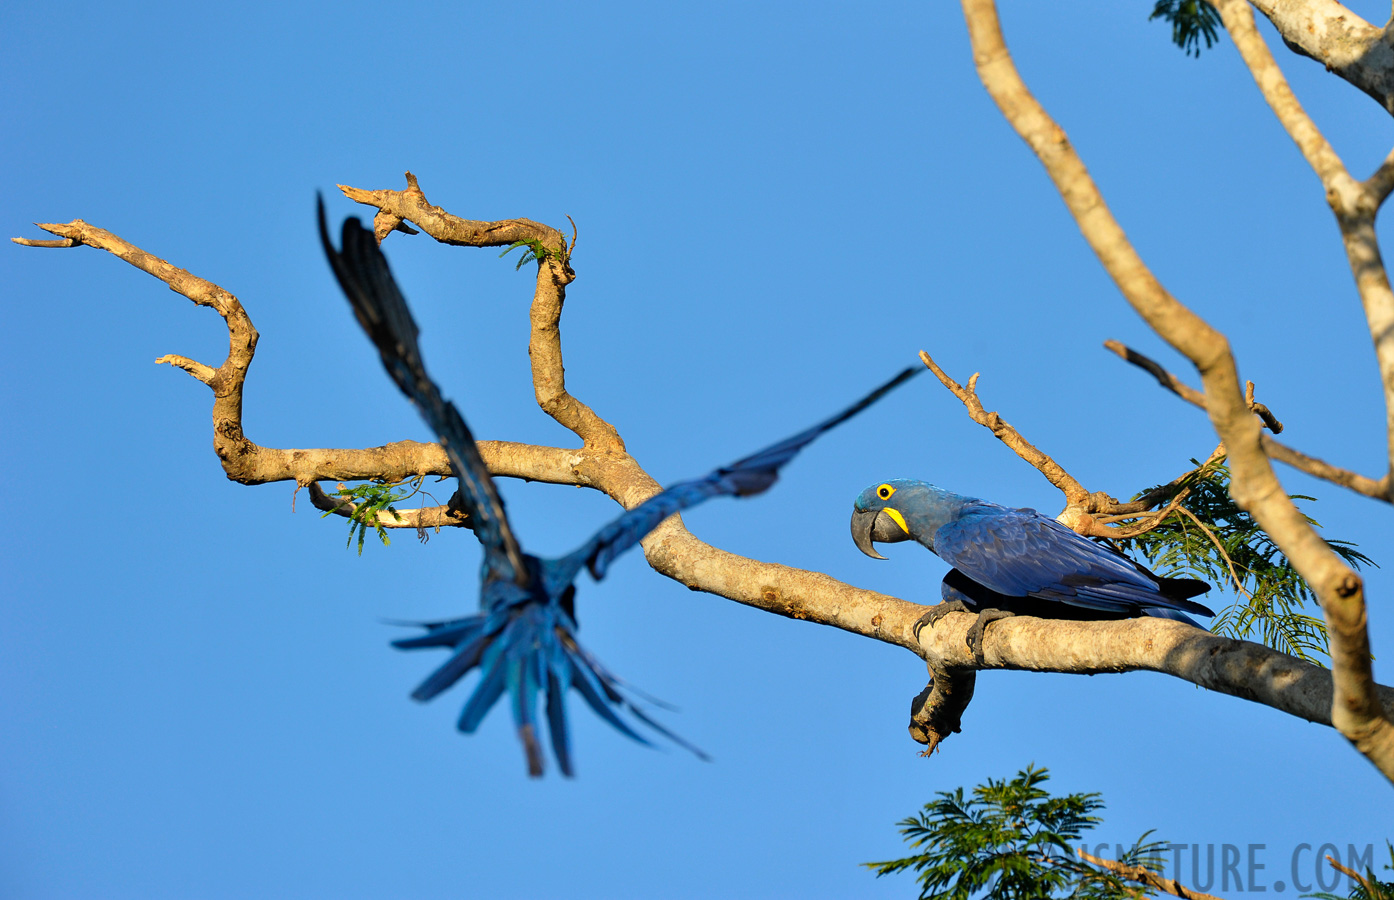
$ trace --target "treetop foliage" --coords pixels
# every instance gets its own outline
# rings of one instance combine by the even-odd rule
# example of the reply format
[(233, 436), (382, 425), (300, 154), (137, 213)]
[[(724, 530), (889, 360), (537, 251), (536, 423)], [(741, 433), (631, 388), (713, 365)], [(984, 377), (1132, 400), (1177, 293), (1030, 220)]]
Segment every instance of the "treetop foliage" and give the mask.
[(1218, 42), (1218, 29), (1221, 23), (1219, 14), (1213, 7), (1201, 0), (1157, 0), (1148, 21), (1160, 18), (1172, 24), (1172, 41), (1187, 54), (1198, 58), (1200, 54), (1200, 40), (1204, 40), (1207, 50)]
[[(906, 870), (917, 871), (921, 900), (967, 900), (978, 895), (989, 900), (1046, 900), (1053, 897), (1080, 900), (1132, 900), (1142, 895), (1142, 889), (1109, 872), (1094, 867), (1075, 856), (1070, 844), (1102, 820), (1095, 814), (1105, 806), (1100, 793), (1079, 793), (1054, 797), (1041, 786), (1050, 778), (1046, 769), (1029, 766), (1010, 780), (991, 780), (973, 788), (971, 798), (961, 787), (952, 792), (942, 792), (919, 813), (897, 823), (906, 842), (919, 852), (906, 858), (863, 864), (881, 876)], [(1164, 842), (1148, 841), (1149, 831), (1124, 853), (1118, 862), (1159, 872), (1163, 864)]]

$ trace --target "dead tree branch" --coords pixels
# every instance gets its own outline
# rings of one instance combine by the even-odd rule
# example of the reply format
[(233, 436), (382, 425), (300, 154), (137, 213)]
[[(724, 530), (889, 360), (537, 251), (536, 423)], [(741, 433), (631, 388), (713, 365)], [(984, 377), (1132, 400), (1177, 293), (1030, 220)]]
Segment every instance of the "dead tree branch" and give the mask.
[[(448, 503), (437, 506), (403, 510), (394, 514), (388, 511), (377, 512), (374, 517), (375, 522), (383, 528), (411, 528), (420, 532), (427, 528), (456, 527), (472, 527), (468, 514), (458, 507)], [(352, 519), (359, 513), (359, 506), (347, 498), (332, 496), (323, 491), (317, 482), (313, 482), (307, 487), (313, 507), (325, 512)]]
[[(1210, 420), (1227, 449), (1232, 471), (1231, 493), (1238, 506), (1249, 511), (1309, 584), (1322, 603), (1331, 639), (1333, 690), (1328, 713), (1335, 727), (1388, 778), (1394, 781), (1394, 727), (1373, 678), (1362, 581), (1321, 539), (1284, 492), (1260, 443), (1260, 423), (1246, 405), (1227, 339), (1167, 292), (1133, 248), (1066, 135), (1025, 86), (1006, 48), (994, 0), (962, 0), (979, 77), (1007, 120), (1040, 159), (1085, 238), (1125, 298), (1154, 331), (1194, 363), (1201, 374)], [(1243, 0), (1220, 0), (1217, 4), (1232, 35), (1243, 29), (1230, 24), (1250, 14)], [(1328, 169), (1335, 155), (1321, 150), (1312, 134), (1305, 131), (1294, 138), (1317, 154), (1314, 164)], [(1387, 341), (1394, 354), (1394, 321), (1391, 317)]]
[(625, 446), (616, 429), (566, 390), (562, 359), (559, 323), (565, 299), (565, 286), (575, 279), (565, 238), (555, 229), (527, 219), (486, 222), (462, 219), (428, 203), (414, 175), (406, 172), (407, 190), (363, 190), (342, 185), (338, 186), (349, 199), (379, 209), (374, 228), (380, 242), (387, 232), (377, 223), (384, 214), (393, 222), (410, 221), (439, 242), (453, 245), (479, 247), (530, 245), (539, 260), (534, 299), (530, 310), (532, 328), (529, 348), (536, 399), (541, 409), (579, 437), (586, 448), (617, 454), (625, 454)]
[(974, 373), (965, 388), (948, 376), (935, 362), (925, 350), (918, 353), (921, 360), (948, 390), (963, 403), (973, 421), (987, 428), (1020, 457), (1039, 471), (1064, 494), (1068, 505), (1084, 508), (1097, 504), (1086, 489), (1049, 456), (1038, 449), (995, 412), (986, 411), (976, 393), (976, 386), (980, 373)]
[[(976, 392), (976, 384), (980, 373), (974, 373), (966, 387), (960, 385), (943, 371), (925, 351), (920, 351), (920, 359), (964, 405), (972, 419), (990, 430), (1020, 457), (1039, 471), (1066, 496), (1066, 507), (1056, 519), (1081, 535), (1114, 539), (1137, 537), (1154, 529), (1179, 508), (1190, 490), (1174, 490), (1191, 472), (1184, 473), (1169, 483), (1148, 492), (1136, 500), (1124, 503), (1103, 492), (1090, 492), (1048, 455), (1041, 451), (995, 412), (985, 411)], [(1111, 523), (1140, 518), (1144, 519), (1123, 528)], [(1222, 448), (1217, 448), (1206, 463), (1222, 455)], [(1154, 508), (1164, 503), (1160, 510)]]
[[(1308, 474), (1347, 488), (1368, 497), (1388, 503), (1394, 502), (1394, 493), (1390, 489), (1389, 475), (1377, 480), (1334, 466), (1296, 450), (1266, 435), (1261, 435), (1261, 446), (1270, 457)], [(1169, 390), (1173, 384), (1185, 386), (1177, 377), (1149, 358), (1115, 341), (1107, 341), (1104, 345), (1121, 357), (1154, 375)], [(1246, 382), (1245, 403), (1264, 421), (1266, 426), (1273, 430), (1266, 417), (1273, 416), (1264, 405), (1253, 402), (1252, 382)], [(1207, 408), (1203, 394), (1186, 387), (1195, 397), (1185, 396), (1189, 401), (1203, 410)], [(1278, 432), (1283, 426), (1274, 419)]]
[(1205, 396), (1162, 367), (1155, 361), (1137, 352), (1115, 340), (1106, 340), (1104, 346), (1128, 362), (1143, 369), (1153, 375), (1161, 386), (1202, 410), (1206, 409)]

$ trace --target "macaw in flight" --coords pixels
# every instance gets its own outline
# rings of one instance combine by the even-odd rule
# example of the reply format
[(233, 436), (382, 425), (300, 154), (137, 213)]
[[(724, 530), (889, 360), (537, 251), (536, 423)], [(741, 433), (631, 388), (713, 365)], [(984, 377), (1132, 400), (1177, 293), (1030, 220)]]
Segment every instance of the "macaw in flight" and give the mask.
[(990, 622), (1015, 615), (1063, 619), (1104, 619), (1155, 616), (1197, 625), (1186, 613), (1213, 616), (1212, 610), (1189, 599), (1211, 589), (1204, 580), (1160, 577), (1112, 548), (1088, 539), (1032, 509), (1016, 509), (947, 491), (922, 481), (898, 479), (867, 487), (856, 499), (850, 525), (854, 544), (868, 556), (884, 560), (872, 544), (915, 540), (953, 566), (942, 582), (942, 601), (916, 623), (916, 632), (952, 611), (976, 612), (979, 617), (968, 633), (967, 643), (981, 664), (983, 631)]
[(478, 615), (421, 624), (426, 633), (392, 642), (399, 649), (452, 648), (451, 656), (416, 688), (411, 697), (424, 702), (440, 694), (477, 667), (482, 673), (458, 720), (458, 729), (471, 734), (506, 690), (531, 776), (543, 774), (543, 754), (538, 734), (537, 696), (545, 694), (545, 715), (553, 753), (564, 776), (574, 774), (565, 707), (565, 693), (574, 687), (598, 716), (635, 741), (649, 744), (619, 713), (625, 710), (641, 723), (706, 759), (705, 755), (657, 723), (621, 690), (621, 683), (578, 643), (574, 599), (576, 578), (584, 567), (598, 582), (616, 557), (636, 545), (671, 514), (721, 495), (749, 496), (761, 493), (776, 482), (780, 468), (817, 437), (856, 414), (919, 371), (918, 367), (907, 368), (842, 412), (810, 428), (694, 480), (675, 484), (609, 523), (570, 554), (552, 560), (524, 553), (508, 522), (504, 506), (464, 419), (426, 373), (417, 342), (418, 329), (372, 232), (350, 217), (342, 227), (342, 251), (336, 251), (329, 236), (322, 199), (319, 206), (319, 230), (328, 260), (360, 323), (377, 347), (388, 373), (420, 412), (444, 448), (476, 536), (484, 548)]

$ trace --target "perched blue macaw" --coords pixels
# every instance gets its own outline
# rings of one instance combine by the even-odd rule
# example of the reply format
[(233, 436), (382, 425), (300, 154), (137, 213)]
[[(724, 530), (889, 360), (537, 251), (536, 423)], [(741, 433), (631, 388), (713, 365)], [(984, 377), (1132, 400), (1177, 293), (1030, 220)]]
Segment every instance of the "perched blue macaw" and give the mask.
[(953, 566), (940, 585), (943, 602), (920, 619), (915, 631), (956, 609), (980, 614), (967, 639), (980, 662), (983, 629), (992, 621), (1017, 614), (1049, 618), (1098, 619), (1155, 616), (1196, 624), (1185, 613), (1213, 616), (1212, 610), (1188, 599), (1208, 591), (1211, 585), (1199, 580), (1161, 577), (1106, 545), (1088, 539), (1032, 509), (1017, 509), (954, 493), (919, 480), (896, 479), (868, 487), (856, 499), (850, 527), (855, 545), (869, 556), (883, 560), (872, 544), (915, 540)]
[(426, 373), (417, 342), (418, 329), (372, 233), (351, 217), (343, 224), (341, 252), (330, 243), (322, 201), (319, 208), (319, 231), (329, 262), (359, 321), (378, 348), (389, 375), (418, 408), (445, 449), (473, 530), (484, 548), (479, 615), (422, 624), (425, 634), (392, 642), (399, 648), (452, 647), (452, 656), (413, 691), (413, 699), (429, 701), (477, 667), (482, 673), (457, 723), (461, 732), (472, 733), (506, 689), (531, 776), (541, 776), (543, 765), (536, 706), (539, 694), (545, 695), (545, 714), (553, 752), (563, 774), (573, 775), (565, 706), (566, 691), (574, 687), (597, 714), (628, 737), (650, 743), (618, 714), (625, 710), (640, 722), (704, 758), (701, 752), (658, 724), (622, 692), (620, 682), (576, 641), (575, 580), (584, 567), (598, 581), (616, 557), (634, 546), (671, 514), (720, 495), (749, 496), (763, 492), (777, 480), (779, 469), (819, 435), (856, 414), (919, 371), (909, 367), (841, 413), (795, 435), (697, 479), (676, 484), (612, 521), (569, 555), (551, 560), (523, 552), (508, 523), (504, 506), (463, 418)]

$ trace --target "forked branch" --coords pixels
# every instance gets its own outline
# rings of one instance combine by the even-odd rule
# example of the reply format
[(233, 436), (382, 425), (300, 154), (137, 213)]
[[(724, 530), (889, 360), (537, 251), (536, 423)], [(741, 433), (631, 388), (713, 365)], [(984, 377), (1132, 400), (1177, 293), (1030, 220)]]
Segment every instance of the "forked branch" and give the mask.
[(616, 429), (566, 390), (561, 348), (560, 319), (565, 299), (565, 288), (576, 276), (570, 264), (570, 249), (560, 231), (527, 219), (486, 222), (462, 219), (428, 203), (415, 177), (408, 171), (406, 191), (366, 190), (340, 185), (340, 189), (349, 199), (376, 208), (375, 229), (379, 242), (402, 221), (410, 221), (439, 242), (460, 246), (486, 247), (528, 245), (538, 260), (536, 285), (531, 311), (531, 334), (529, 348), (536, 399), (543, 410), (582, 439), (586, 448), (608, 453), (623, 454), (626, 448)]
[[(1168, 293), (1136, 253), (1062, 129), (1030, 93), (1010, 58), (993, 0), (961, 0), (980, 78), (1007, 120), (1040, 159), (1085, 238), (1128, 302), (1162, 338), (1191, 360), (1201, 374), (1209, 417), (1228, 452), (1232, 475), (1231, 492), (1236, 504), (1250, 512), (1309, 584), (1322, 603), (1330, 635), (1334, 690), (1329, 709), (1333, 725), (1389, 779), (1394, 780), (1394, 726), (1373, 679), (1362, 581), (1320, 538), (1284, 492), (1261, 445), (1260, 425), (1246, 403), (1227, 339)], [(1247, 7), (1241, 0), (1218, 0), (1228, 28), (1238, 6)], [(1313, 164), (1326, 168), (1331, 160), (1320, 152)], [(1394, 352), (1394, 326), (1387, 337)]]
[[(975, 662), (964, 644), (972, 616), (948, 615), (934, 628), (914, 632), (924, 606), (848, 585), (823, 574), (745, 558), (707, 545), (686, 530), (679, 516), (673, 516), (643, 542), (646, 556), (653, 569), (685, 585), (776, 614), (831, 626), (909, 649), (926, 660), (935, 679), (914, 705), (910, 733), (931, 747), (957, 729), (973, 690)], [(1093, 674), (1141, 669), (1160, 671), (1314, 721), (1328, 721), (1333, 687), (1329, 673), (1263, 647), (1219, 638), (1178, 623), (1154, 619), (1088, 623), (1019, 618), (998, 623), (985, 637), (985, 667)], [(229, 477), (247, 484), (289, 479), (310, 487), (314, 505), (344, 515), (353, 511), (320, 490), (315, 481), (394, 480), (449, 472), (439, 445), (405, 441), (367, 449), (287, 450), (259, 447), (241, 433), (241, 387), (255, 347), (255, 329), (234, 296), (138, 250), (115, 236), (80, 222), (42, 227), (70, 242), (106, 249), (157, 277), (195, 302), (214, 306), (227, 320), (231, 342), (228, 361), (216, 369), (185, 357), (164, 358), (215, 389), (215, 444)], [(480, 442), (481, 453), (493, 474), (596, 488), (630, 509), (661, 489), (626, 451), (611, 427), (567, 393), (561, 383), (559, 318), (564, 285), (573, 276), (569, 259), (539, 254), (539, 279), (533, 302), (531, 349), (539, 404), (560, 421), (573, 423), (587, 446), (569, 449), (502, 442)], [(388, 234), (409, 220), (426, 231), (452, 223), (448, 212), (415, 209), (425, 199), (395, 196), (421, 192), (412, 179), (406, 192), (363, 192), (388, 211)], [(408, 511), (384, 525), (411, 528), (461, 524), (447, 506)], [(1111, 513), (1143, 512), (1149, 506), (1106, 500)], [(478, 244), (498, 246), (497, 229), (475, 229)], [(974, 397), (971, 381), (963, 396)]]

